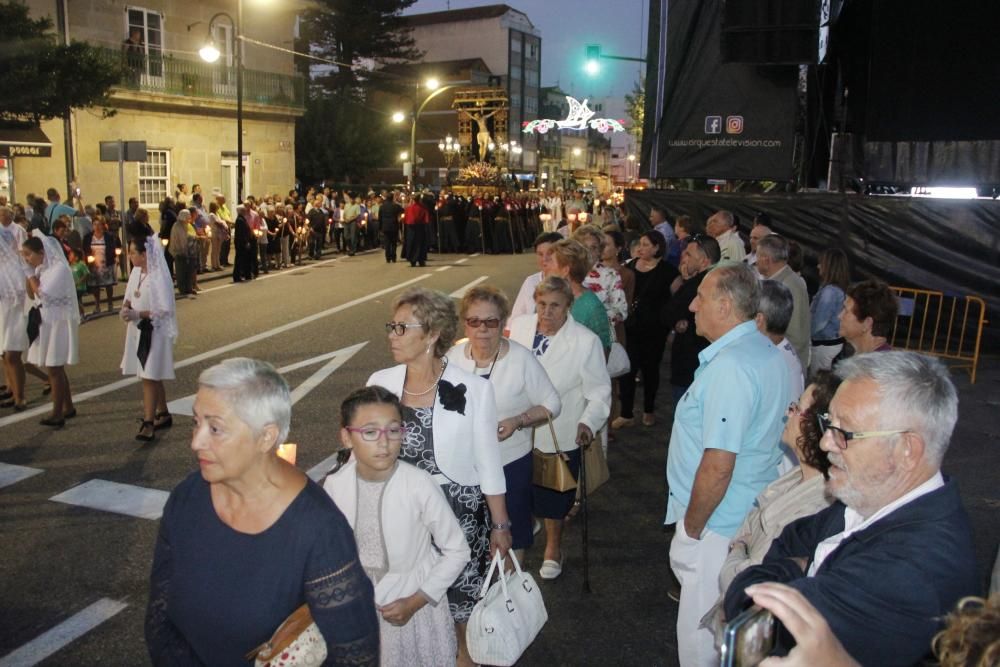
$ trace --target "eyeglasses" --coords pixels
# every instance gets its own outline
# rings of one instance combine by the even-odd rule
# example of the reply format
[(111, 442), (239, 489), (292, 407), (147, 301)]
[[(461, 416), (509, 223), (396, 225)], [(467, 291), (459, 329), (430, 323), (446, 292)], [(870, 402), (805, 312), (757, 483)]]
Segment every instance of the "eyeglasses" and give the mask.
[(385, 329), (387, 334), (392, 333), (400, 337), (404, 335), (409, 328), (419, 328), (423, 325), (419, 323), (391, 322), (385, 323)]
[(499, 327), (501, 322), (500, 318), (491, 318), (483, 319), (475, 317), (465, 319), (466, 326), (474, 329), (478, 329), (484, 324), (489, 329), (495, 329)]
[(895, 435), (912, 432), (910, 429), (882, 431), (854, 432), (848, 431), (832, 425), (829, 413), (817, 414), (817, 421), (822, 438), (828, 431), (838, 448), (842, 450), (846, 449), (850, 440), (858, 440)]
[(382, 428), (371, 426), (366, 426), (358, 428), (352, 427), (346, 427), (347, 431), (360, 434), (362, 440), (366, 442), (377, 442), (384, 435), (387, 440), (392, 441), (399, 441), (405, 436), (407, 429), (403, 426), (399, 424), (393, 424)]

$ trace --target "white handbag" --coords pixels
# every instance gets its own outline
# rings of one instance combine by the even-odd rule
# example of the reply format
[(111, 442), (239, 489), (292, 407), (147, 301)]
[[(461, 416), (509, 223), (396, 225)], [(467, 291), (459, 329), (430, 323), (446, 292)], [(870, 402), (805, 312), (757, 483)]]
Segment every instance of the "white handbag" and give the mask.
[[(496, 552), (484, 582), (480, 600), (474, 607), (467, 626), (466, 639), (470, 655), (474, 663), (502, 667), (514, 665), (535, 638), (548, 618), (541, 592), (532, 576), (523, 572), (512, 550), (509, 553), (515, 567), (515, 573), (508, 575), (504, 570), (502, 558)], [(495, 569), (498, 573), (497, 581), (490, 585)]]
[(616, 378), (626, 374), (630, 371), (630, 363), (628, 355), (624, 347), (619, 342), (613, 342), (610, 351), (607, 363), (608, 372), (610, 377)]

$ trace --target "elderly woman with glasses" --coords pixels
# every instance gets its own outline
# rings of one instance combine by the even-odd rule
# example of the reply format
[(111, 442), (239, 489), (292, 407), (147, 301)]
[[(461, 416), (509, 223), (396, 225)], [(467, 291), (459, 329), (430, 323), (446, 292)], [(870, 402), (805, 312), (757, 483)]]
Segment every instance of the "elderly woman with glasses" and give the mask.
[(489, 286), (476, 286), (467, 291), (460, 305), (460, 315), (465, 327), (466, 338), (459, 341), (448, 353), (448, 360), (459, 368), (489, 380), (494, 390), (498, 417), (497, 434), (506, 482), (506, 502), (512, 525), (512, 546), (519, 560), (523, 560), (524, 551), (533, 543), (531, 427), (546, 422), (547, 417), (557, 418), (562, 408), (559, 395), (542, 366), (528, 348), (503, 337), (509, 315), (509, 300), (500, 290)]
[(496, 404), (491, 384), (449, 362), (445, 354), (451, 348), (457, 334), (458, 318), (452, 298), (442, 293), (416, 287), (403, 292), (393, 303), (393, 320), (386, 324), (391, 352), (398, 365), (373, 373), (366, 384), (384, 386), (400, 398), (405, 434), (399, 458), (429, 473), (439, 485), (461, 525), (471, 551), (471, 560), (447, 593), (459, 641), (459, 665), (472, 665), (465, 642), (465, 628), (482, 585), (490, 555), (499, 550), (503, 556), (512, 545), (511, 526), (505, 499), (506, 486), (498, 443)]
[(246, 665), (245, 655), (265, 643), (294, 611), (306, 605), (326, 645), (327, 664), (377, 665), (379, 661), (379, 629), (371, 584), (361, 566), (350, 525), (326, 492), (294, 466), (279, 458), (276, 451), (288, 433), (291, 415), (291, 394), (283, 378), (267, 362), (235, 357), (202, 372), (193, 408), (194, 422), (191, 446), (200, 467), (173, 490), (164, 508), (154, 555), (145, 628), (147, 645), (153, 664), (218, 665)]
[[(575, 477), (579, 476), (581, 453), (580, 448), (590, 446), (596, 434), (607, 421), (611, 402), (611, 386), (601, 341), (594, 333), (570, 316), (574, 293), (567, 281), (551, 275), (543, 280), (535, 289), (536, 314), (522, 316), (512, 321), (510, 327), (511, 340), (531, 349), (543, 367), (559, 394), (562, 406), (559, 416), (553, 422), (556, 442), (548, 428), (538, 427), (535, 433), (534, 446), (544, 453), (556, 453), (556, 448), (567, 455), (569, 468)], [(543, 579), (554, 579), (561, 575), (565, 556), (561, 543), (563, 523), (575, 500), (576, 490), (558, 492), (535, 485), (533, 492), (534, 514), (545, 521), (546, 543), (540, 575)]]

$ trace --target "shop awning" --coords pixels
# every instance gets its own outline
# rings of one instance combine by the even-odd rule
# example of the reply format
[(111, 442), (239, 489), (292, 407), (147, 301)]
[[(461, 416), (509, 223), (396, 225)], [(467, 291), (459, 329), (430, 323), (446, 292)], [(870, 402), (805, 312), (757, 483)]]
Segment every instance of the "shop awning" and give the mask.
[(19, 157), (51, 157), (52, 149), (52, 143), (39, 126), (0, 126), (0, 157), (12, 158)]

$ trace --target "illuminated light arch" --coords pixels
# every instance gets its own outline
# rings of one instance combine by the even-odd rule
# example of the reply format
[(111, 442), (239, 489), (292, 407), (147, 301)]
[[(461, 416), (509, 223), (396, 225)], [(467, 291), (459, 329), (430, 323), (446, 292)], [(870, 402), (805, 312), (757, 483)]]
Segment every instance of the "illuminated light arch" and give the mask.
[(555, 128), (561, 129), (580, 130), (591, 128), (603, 134), (610, 132), (624, 132), (625, 128), (620, 121), (609, 118), (593, 118), (595, 112), (589, 108), (587, 98), (581, 102), (572, 96), (565, 96), (569, 106), (569, 113), (564, 120), (540, 119), (524, 122), (522, 133), (533, 133), (544, 134)]

